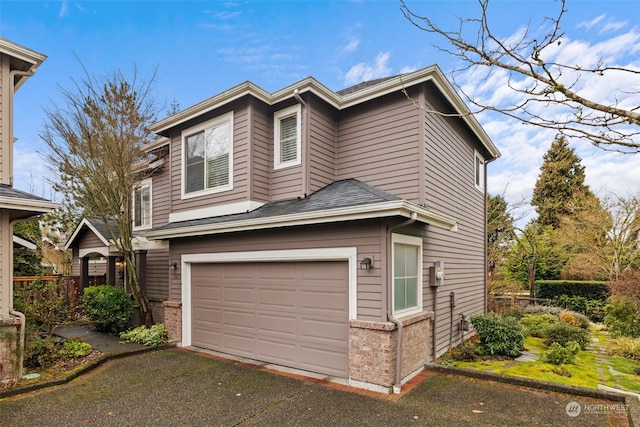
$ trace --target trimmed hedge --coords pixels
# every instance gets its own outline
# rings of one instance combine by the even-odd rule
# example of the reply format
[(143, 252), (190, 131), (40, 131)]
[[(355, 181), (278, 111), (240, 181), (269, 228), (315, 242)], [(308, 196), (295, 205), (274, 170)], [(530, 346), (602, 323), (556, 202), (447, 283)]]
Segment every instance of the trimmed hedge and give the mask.
[(580, 281), (558, 280), (540, 280), (535, 282), (536, 298), (553, 299), (565, 295), (569, 297), (573, 297), (577, 296), (586, 298), (588, 300), (595, 300), (604, 301), (610, 294), (610, 288), (606, 282), (602, 281)]

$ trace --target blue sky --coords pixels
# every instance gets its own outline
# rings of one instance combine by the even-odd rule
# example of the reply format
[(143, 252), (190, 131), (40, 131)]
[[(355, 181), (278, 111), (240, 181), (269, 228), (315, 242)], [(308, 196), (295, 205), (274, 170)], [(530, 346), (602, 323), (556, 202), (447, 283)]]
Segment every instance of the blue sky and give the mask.
[[(448, 74), (457, 65), (451, 57), (433, 47), (438, 40), (414, 27), (401, 14), (399, 1), (88, 1), (22, 1), (1, 0), (0, 5), (0, 36), (49, 56), (35, 75), (17, 92), (15, 108), (15, 187), (53, 199), (45, 179), (50, 174), (37, 152), (45, 148), (37, 135), (43, 128), (44, 108), (60, 100), (59, 87), (71, 88), (71, 78), (82, 78), (83, 73), (76, 54), (92, 75), (107, 75), (117, 69), (130, 74), (135, 66), (142, 77), (147, 77), (158, 67), (154, 93), (159, 102), (167, 105), (174, 99), (185, 108), (249, 79), (271, 93), (310, 75), (335, 91), (361, 81), (410, 71), (436, 63)], [(573, 61), (591, 60), (590, 56), (597, 55), (616, 65), (640, 68), (640, 8), (635, 1), (599, 1), (569, 0), (563, 27), (567, 38), (561, 54)], [(489, 166), (489, 190), (493, 193), (504, 193), (510, 201), (529, 199), (543, 156), (554, 136), (553, 132), (529, 128), (503, 118), (481, 115), (477, 117), (504, 156)], [(633, 156), (607, 153), (591, 148), (584, 142), (573, 142), (586, 167), (588, 185), (596, 192), (614, 191), (622, 194), (640, 188), (640, 154)], [(508, 37), (529, 23), (534, 27), (546, 16), (556, 15), (558, 1), (521, 1), (491, 1), (490, 16), (501, 36)], [(471, 17), (478, 12), (477, 2), (472, 0), (444, 1), (427, 0), (417, 1), (408, 0), (407, 5), (442, 25), (454, 24), (457, 16)], [(471, 77), (468, 83), (479, 90), (494, 92), (501, 82), (494, 82), (489, 88)], [(640, 81), (616, 83), (633, 86), (621, 95), (638, 105), (630, 91), (640, 89)], [(595, 97), (613, 90), (607, 83), (594, 92)]]

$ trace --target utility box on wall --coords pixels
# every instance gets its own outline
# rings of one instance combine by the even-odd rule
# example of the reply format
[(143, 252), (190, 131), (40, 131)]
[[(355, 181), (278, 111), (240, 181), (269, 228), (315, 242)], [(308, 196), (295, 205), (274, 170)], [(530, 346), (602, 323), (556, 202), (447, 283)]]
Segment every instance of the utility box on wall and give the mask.
[(443, 284), (445, 275), (444, 268), (444, 261), (435, 261), (433, 267), (430, 267), (430, 285), (433, 287), (441, 286)]

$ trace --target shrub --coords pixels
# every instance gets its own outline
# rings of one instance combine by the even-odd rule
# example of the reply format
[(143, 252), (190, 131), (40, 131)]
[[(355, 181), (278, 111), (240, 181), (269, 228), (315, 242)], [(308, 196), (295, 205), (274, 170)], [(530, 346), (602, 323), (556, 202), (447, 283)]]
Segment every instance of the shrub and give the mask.
[(608, 355), (613, 356), (619, 356), (635, 360), (640, 360), (640, 338), (618, 337), (608, 341), (606, 351)]
[(546, 313), (542, 314), (529, 314), (525, 315), (520, 319), (520, 323), (525, 327), (525, 331), (528, 335), (541, 338), (544, 328), (549, 325), (558, 321), (558, 318), (551, 314)]
[(549, 314), (557, 317), (562, 310), (561, 308), (553, 306), (539, 305), (527, 305), (519, 310), (522, 316), (530, 314), (535, 314), (533, 315), (542, 314)]
[(607, 328), (613, 337), (622, 336), (636, 338), (640, 337), (640, 312), (637, 306), (629, 299), (624, 298), (620, 299), (612, 299), (610, 303), (605, 307), (606, 313), (604, 321)]
[(605, 302), (596, 300), (588, 300), (586, 307), (586, 311), (585, 315), (593, 322), (599, 322), (597, 323), (603, 322), (606, 314), (605, 306), (606, 307)]
[(561, 365), (567, 363), (573, 364), (575, 362), (575, 358), (581, 349), (581, 345), (574, 341), (569, 341), (566, 345), (562, 345), (557, 342), (552, 343), (548, 350), (544, 351), (541, 355), (542, 361), (556, 365)]
[(478, 347), (474, 342), (466, 341), (461, 344), (449, 350), (449, 355), (451, 360), (458, 361), (465, 361), (470, 362), (476, 360), (478, 355)]
[(580, 323), (574, 313), (566, 311), (564, 311), (559, 314), (559, 320), (562, 322), (569, 324), (573, 326), (580, 327)]
[(583, 350), (588, 345), (590, 338), (589, 332), (585, 329), (563, 322), (557, 322), (559, 323), (551, 324), (544, 328), (543, 335), (546, 345), (552, 345), (552, 343), (556, 342), (563, 346), (566, 346), (568, 342), (573, 341), (578, 343)]
[(498, 356), (517, 357), (523, 347), (524, 341), (523, 326), (519, 324), (515, 318), (507, 317), (502, 317), (491, 313), (486, 315), (479, 315), (471, 317), (470, 321), (478, 333), (480, 338), (480, 343), (478, 347), (478, 352), (485, 355)]
[(96, 329), (103, 332), (117, 332), (119, 328), (126, 326), (133, 315), (133, 304), (130, 298), (122, 288), (109, 285), (102, 285), (90, 287), (85, 289), (83, 299), (83, 306), (85, 314), (93, 321), (96, 322)]
[(59, 281), (49, 281), (43, 282), (40, 278), (30, 283), (26, 286), (14, 292), (14, 305), (15, 309), (23, 313), (34, 330), (40, 330), (44, 332), (48, 335), (52, 334), (56, 327), (72, 319), (72, 314), (66, 299), (66, 291), (61, 285)]
[(93, 350), (92, 345), (88, 343), (80, 340), (71, 340), (64, 342), (63, 347), (59, 352), (60, 356), (67, 358), (76, 358), (83, 357), (87, 355)]
[(603, 301), (610, 295), (611, 291), (607, 283), (600, 281), (581, 281), (559, 280), (540, 280), (535, 282), (536, 294), (537, 298), (554, 299), (562, 295), (566, 295), (570, 297), (578, 296), (583, 297), (588, 300), (599, 300)]
[(127, 341), (139, 343), (148, 346), (157, 346), (168, 341), (168, 334), (163, 324), (161, 323), (157, 323), (148, 329), (143, 325), (126, 332), (120, 333), (120, 338)]
[(37, 335), (32, 335), (26, 340), (24, 352), (24, 360), (23, 362), (25, 367), (34, 368), (46, 367), (51, 364), (59, 358), (59, 353), (55, 341), (50, 337), (41, 337)]

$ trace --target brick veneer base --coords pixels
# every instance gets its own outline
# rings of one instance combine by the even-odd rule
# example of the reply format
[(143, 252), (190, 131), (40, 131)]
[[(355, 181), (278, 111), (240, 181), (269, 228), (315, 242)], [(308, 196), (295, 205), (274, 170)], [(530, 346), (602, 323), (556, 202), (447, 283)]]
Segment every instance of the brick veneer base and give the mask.
[(182, 341), (182, 302), (166, 301), (163, 304), (163, 321), (171, 340), (179, 342)]
[[(349, 331), (349, 380), (357, 384), (368, 384), (380, 386), (385, 389), (389, 389), (394, 385), (396, 374), (398, 331), (395, 324), (391, 322), (376, 322), (351, 320)], [(431, 312), (425, 312), (401, 320), (403, 325), (403, 335), (401, 369), (403, 381), (423, 367), (429, 360), (431, 341)]]
[(20, 322), (18, 318), (0, 320), (0, 384), (15, 384), (19, 379), (20, 372), (19, 365), (20, 360), (18, 354)]

